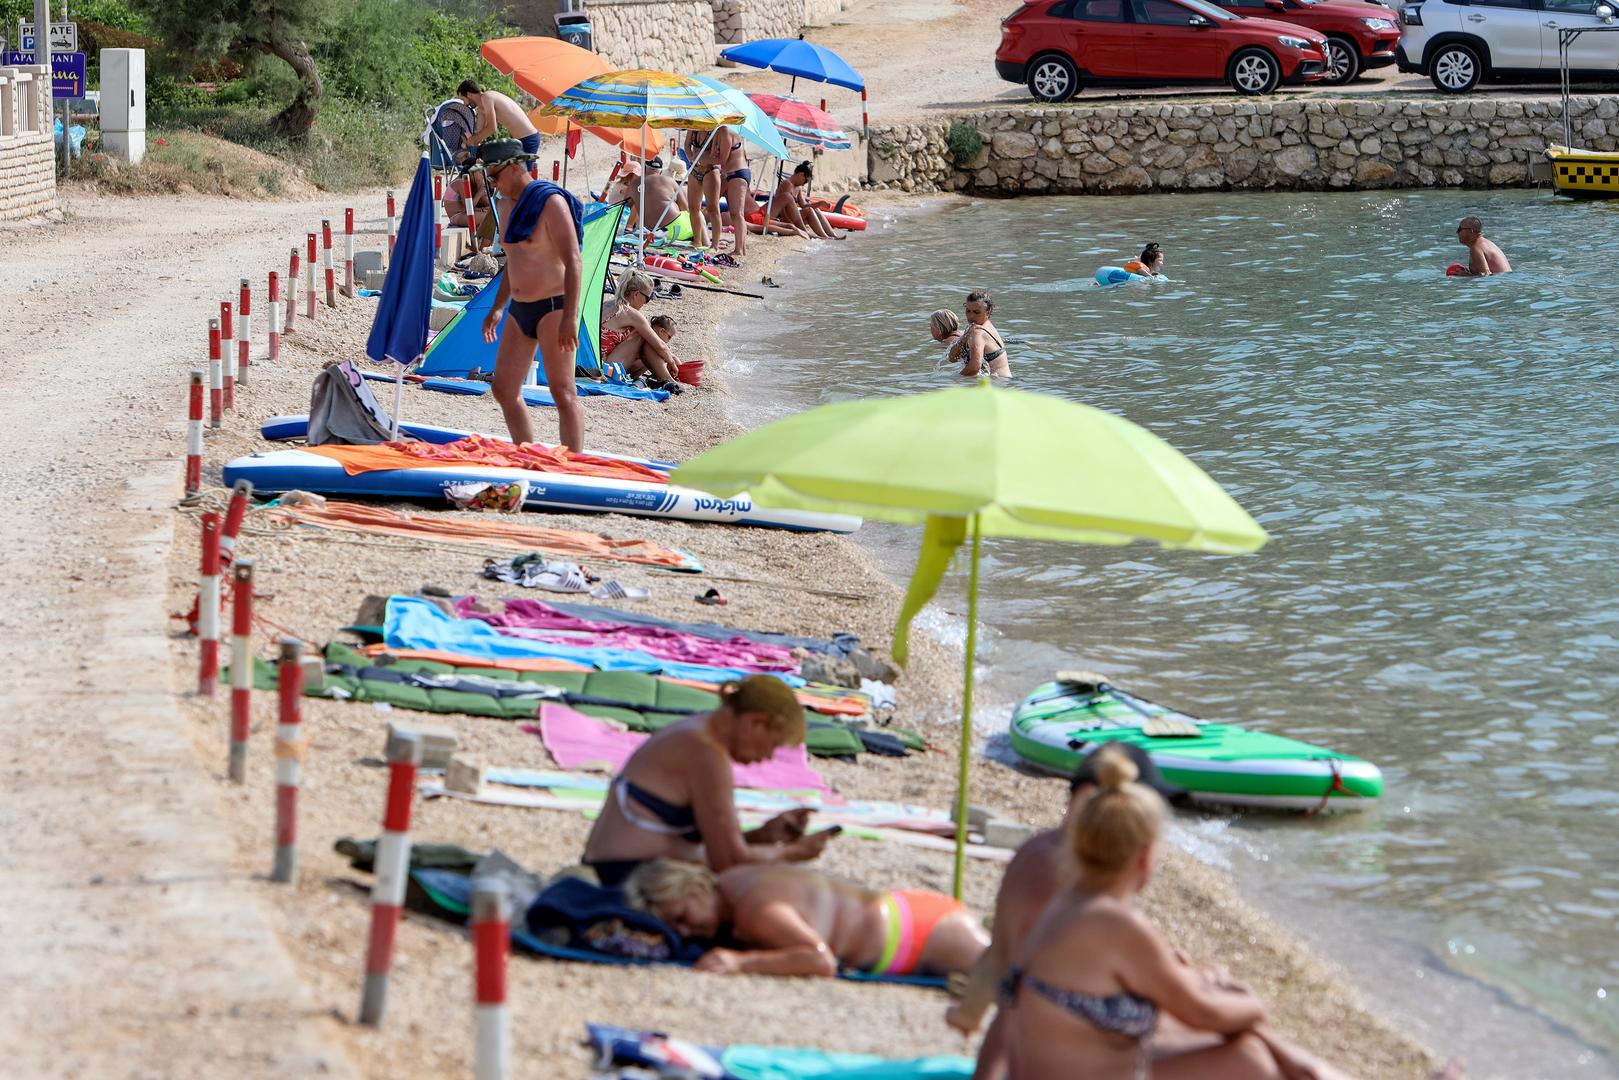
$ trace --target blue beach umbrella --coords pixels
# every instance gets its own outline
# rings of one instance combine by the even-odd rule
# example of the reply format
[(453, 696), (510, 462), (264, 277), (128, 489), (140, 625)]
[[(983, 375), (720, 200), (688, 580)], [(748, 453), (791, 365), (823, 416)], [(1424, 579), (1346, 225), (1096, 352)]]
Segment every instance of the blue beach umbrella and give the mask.
[(845, 87), (858, 92), (866, 90), (863, 78), (836, 52), (801, 39), (763, 39), (731, 47), (721, 52), (723, 57), (736, 63)]
[(747, 94), (718, 80), (700, 75), (693, 75), (696, 79), (719, 92), (742, 113), (744, 120), (736, 128), (743, 136), (776, 158), (783, 159), (789, 157), (789, 151), (781, 134), (772, 120)]
[(405, 203), (393, 254), (366, 347), (366, 356), (374, 362), (394, 362), (400, 365), (395, 391), (393, 410), (393, 438), (398, 438), (404, 372), (424, 355), (428, 343), (435, 265), (431, 170), (428, 154), (423, 153)]

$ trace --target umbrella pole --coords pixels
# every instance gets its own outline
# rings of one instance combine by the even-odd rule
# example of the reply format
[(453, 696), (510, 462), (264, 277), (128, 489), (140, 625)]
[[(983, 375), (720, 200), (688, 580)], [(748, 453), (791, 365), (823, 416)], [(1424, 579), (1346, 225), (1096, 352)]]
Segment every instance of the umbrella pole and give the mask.
[(972, 711), (976, 649), (977, 609), (981, 542), (980, 517), (975, 513), (972, 518), (972, 547), (969, 585), (962, 722), (958, 769), (958, 793), (955, 811), (956, 823), (956, 840), (953, 875), (953, 898), (962, 899), (969, 809), (968, 782), (972, 741)]
[(567, 189), (569, 155), (569, 145), (571, 138), (571, 119), (567, 119), (565, 123), (564, 139), (562, 151), (562, 188)]
[(406, 373), (410, 370), (411, 364), (401, 365), (396, 375), (393, 408), (391, 440), (398, 441), (400, 437), (402, 397), (402, 392)]
[(646, 223), (646, 191), (645, 187), (647, 167), (646, 143), (648, 130), (645, 122), (642, 123), (641, 132), (640, 158), (641, 162), (640, 183), (640, 197), (637, 216), (640, 239), (638, 265), (644, 269), (646, 263), (645, 256), (651, 232)]

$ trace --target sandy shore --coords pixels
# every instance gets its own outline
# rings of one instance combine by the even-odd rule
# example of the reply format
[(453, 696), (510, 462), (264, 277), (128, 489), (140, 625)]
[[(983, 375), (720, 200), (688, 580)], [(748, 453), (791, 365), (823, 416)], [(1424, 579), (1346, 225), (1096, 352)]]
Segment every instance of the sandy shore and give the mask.
[[(465, 748), (494, 765), (551, 767), (541, 743), (511, 724), (477, 718), (380, 711), (368, 705), (308, 700), (305, 712), (311, 743), (302, 796), (302, 878), (292, 889), (263, 882), (272, 846), (272, 698), (258, 694), (247, 784), (225, 783), (225, 706), (186, 700), (195, 751), (208, 768), (238, 853), (236, 869), (265, 908), (303, 979), (317, 1026), (360, 1076), (409, 1077), (464, 1073), (471, 1056), (470, 945), (461, 929), (408, 915), (400, 934), (386, 1029), (379, 1034), (354, 1026), (368, 918), (362, 887), (369, 883), (331, 850), (337, 837), (375, 835), (385, 787), (378, 761), (388, 720), (450, 725)], [(971, 1052), (941, 1021), (945, 999), (936, 992), (825, 981), (706, 976), (679, 969), (634, 970), (558, 963), (516, 956), (509, 991), (520, 1076), (585, 1076), (588, 1062), (580, 1046), (586, 1020), (652, 1028), (709, 1043), (745, 1041), (900, 1054)], [(820, 636), (844, 629), (858, 634), (876, 651), (886, 649), (898, 596), (850, 539), (619, 517), (546, 515), (543, 524), (649, 539), (695, 553), (709, 570), (704, 579), (609, 563), (589, 568), (653, 592), (638, 608), (658, 614)], [(1428, 1051), (1365, 1008), (1356, 990), (1241, 901), (1220, 874), (1171, 851), (1145, 902), (1176, 943), (1202, 961), (1226, 965), (1270, 1001), (1277, 1026), (1323, 1054), (1366, 1076), (1415, 1077), (1432, 1067)], [(338, 637), (364, 597), (432, 585), (495, 599), (521, 591), (481, 580), (482, 550), (448, 546), (420, 547), (306, 531), (295, 536), (250, 525), (242, 547), (256, 562), (261, 614), (316, 645)], [(661, 405), (596, 398), (587, 402), (588, 447), (683, 460), (735, 432), (717, 335), (726, 316), (750, 300), (688, 291), (683, 299), (655, 304), (678, 320), (677, 354), (708, 360), (704, 386)], [(266, 448), (256, 429), (266, 416), (306, 411), (310, 381), (325, 361), (360, 357), (374, 302), (358, 298), (299, 325), (276, 366), (256, 365), (236, 411), (206, 446), (206, 476), (217, 500), (220, 465), (234, 456)], [(416, 805), (415, 838), (503, 850), (532, 869), (551, 872), (577, 859), (589, 824), (579, 815), (439, 800)], [(947, 806), (953, 794), (954, 755), (942, 752), (896, 760), (866, 756), (857, 764), (816, 762), (842, 794)], [(899, 687), (900, 716), (946, 749), (954, 742), (960, 658), (923, 635)], [(871, 885), (949, 888), (948, 856), (844, 838), (823, 857), (825, 870)], [(1065, 785), (979, 760), (974, 769), (972, 799), (1019, 820), (1043, 826), (1058, 818)], [(407, 390), (404, 413), (410, 419), (495, 432), (502, 427), (493, 401)], [(179, 510), (171, 566), (171, 609), (188, 607), (195, 588), (196, 511)], [(758, 245), (732, 281), (746, 287), (768, 273), (792, 290), (775, 263), (789, 243)], [(980, 914), (990, 909), (1000, 865), (973, 863), (966, 898)], [(174, 641), (175, 685), (187, 686), (196, 667), (195, 642)], [(724, 609), (699, 608), (692, 596), (712, 583), (731, 599)], [(554, 412), (535, 409), (539, 438), (555, 439)], [(273, 642), (266, 632), (254, 644), (268, 658)]]

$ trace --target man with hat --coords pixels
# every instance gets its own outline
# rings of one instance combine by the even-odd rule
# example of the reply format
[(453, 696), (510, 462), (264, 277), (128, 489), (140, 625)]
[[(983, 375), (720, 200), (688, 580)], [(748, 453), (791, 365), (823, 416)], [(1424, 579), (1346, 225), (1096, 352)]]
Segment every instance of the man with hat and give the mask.
[[(1144, 749), (1131, 743), (1102, 741), (1084, 755), (1070, 780), (1070, 797), (1063, 821), (1055, 828), (1043, 832), (1024, 842), (1008, 865), (997, 895), (992, 924), (992, 941), (974, 969), (960, 1000), (948, 1007), (946, 1021), (967, 1036), (975, 1031), (994, 1000), (1001, 981), (1007, 974), (1044, 909), (1055, 896), (1077, 878), (1078, 869), (1070, 848), (1069, 834), (1080, 810), (1097, 790), (1094, 757), (1104, 746), (1117, 745), (1137, 766), (1139, 783), (1149, 786), (1172, 805), (1189, 806), (1188, 792), (1167, 782)], [(999, 1077), (1004, 1066), (1002, 1035), (998, 1017), (987, 1033), (980, 1050), (978, 1075)]]
[(487, 343), (500, 339), (491, 391), (502, 409), (513, 443), (534, 442), (532, 425), (522, 390), (538, 349), (558, 415), (561, 443), (575, 453), (583, 450), (584, 418), (575, 388), (574, 371), (582, 290), (583, 205), (575, 195), (550, 182), (531, 178), (527, 165), (536, 159), (514, 138), (483, 143), (479, 152), (487, 179), (503, 203), (501, 243), (507, 258), (493, 306), (482, 327)]

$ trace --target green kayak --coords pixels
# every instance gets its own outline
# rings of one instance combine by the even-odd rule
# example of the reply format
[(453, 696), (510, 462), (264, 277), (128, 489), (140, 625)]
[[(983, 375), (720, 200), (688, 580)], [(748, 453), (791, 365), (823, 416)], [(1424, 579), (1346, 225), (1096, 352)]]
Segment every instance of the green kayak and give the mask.
[(1286, 737), (1198, 719), (1132, 695), (1097, 678), (1080, 676), (1039, 686), (1016, 706), (1009, 729), (1015, 753), (1031, 764), (1056, 773), (1070, 774), (1086, 751), (1109, 741), (1136, 743), (1147, 752), (1169, 782), (1187, 790), (1198, 803), (1312, 811), (1366, 809), (1382, 795), (1382, 772), (1370, 762)]

